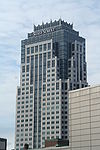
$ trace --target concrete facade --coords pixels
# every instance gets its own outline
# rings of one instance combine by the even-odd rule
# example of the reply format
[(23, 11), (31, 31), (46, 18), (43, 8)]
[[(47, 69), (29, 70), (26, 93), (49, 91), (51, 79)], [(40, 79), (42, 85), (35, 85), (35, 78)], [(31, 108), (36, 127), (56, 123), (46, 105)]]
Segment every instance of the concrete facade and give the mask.
[(70, 150), (100, 150), (100, 84), (99, 86), (89, 87), (73, 91), (69, 92), (69, 128), (70, 138), (69, 136), (70, 142)]

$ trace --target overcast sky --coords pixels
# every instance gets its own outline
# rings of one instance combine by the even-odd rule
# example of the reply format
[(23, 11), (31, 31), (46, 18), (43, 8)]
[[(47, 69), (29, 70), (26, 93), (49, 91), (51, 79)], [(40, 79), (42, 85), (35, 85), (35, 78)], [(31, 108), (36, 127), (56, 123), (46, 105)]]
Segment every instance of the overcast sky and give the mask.
[(70, 23), (74, 23), (74, 29), (79, 31), (82, 37), (86, 38), (86, 50), (88, 70), (88, 81), (90, 85), (96, 84), (100, 84), (100, 1), (98, 0), (1, 0), (0, 3), (0, 137), (8, 138), (8, 149), (14, 148), (14, 140), (15, 114), (16, 92), (16, 88), (19, 84), (20, 70), (20, 43), (21, 39), (25, 39), (27, 37), (27, 33), (33, 31), (33, 24), (41, 24), (43, 20), (43, 22), (49, 22), (51, 18), (53, 21), (61, 18)]

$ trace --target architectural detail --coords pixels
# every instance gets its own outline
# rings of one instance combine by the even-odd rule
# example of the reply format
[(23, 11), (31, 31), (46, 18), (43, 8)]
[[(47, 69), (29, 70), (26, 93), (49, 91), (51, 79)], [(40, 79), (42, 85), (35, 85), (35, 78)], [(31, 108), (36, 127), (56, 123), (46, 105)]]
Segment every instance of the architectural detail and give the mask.
[(69, 24), (65, 22), (60, 19), (60, 20), (36, 26), (34, 26), (34, 32), (28, 34), (28, 38), (21, 41), (21, 64), (20, 83), (20, 87), (17, 88), (16, 105), (16, 123), (15, 150), (21, 150), (26, 142), (28, 143), (30, 148), (38, 148), (45, 147), (45, 140), (50, 139), (58, 139), (67, 140), (69, 139), (68, 122), (68, 91), (74, 89), (88, 86), (87, 85), (87, 76), (85, 56), (85, 39), (79, 36), (79, 32), (73, 31), (73, 25)]

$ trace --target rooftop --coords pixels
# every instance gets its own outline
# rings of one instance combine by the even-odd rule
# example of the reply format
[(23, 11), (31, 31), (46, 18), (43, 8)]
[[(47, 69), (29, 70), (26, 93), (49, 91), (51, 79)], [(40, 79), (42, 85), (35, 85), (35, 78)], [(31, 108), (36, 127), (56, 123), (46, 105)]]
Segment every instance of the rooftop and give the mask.
[(35, 31), (48, 28), (57, 26), (61, 26), (62, 25), (67, 27), (71, 29), (73, 29), (73, 24), (68, 23), (61, 19), (60, 18), (57, 22), (56, 20), (52, 22), (52, 20), (48, 23), (43, 23), (43, 21), (41, 25), (36, 25), (38, 26), (34, 25), (34, 31)]

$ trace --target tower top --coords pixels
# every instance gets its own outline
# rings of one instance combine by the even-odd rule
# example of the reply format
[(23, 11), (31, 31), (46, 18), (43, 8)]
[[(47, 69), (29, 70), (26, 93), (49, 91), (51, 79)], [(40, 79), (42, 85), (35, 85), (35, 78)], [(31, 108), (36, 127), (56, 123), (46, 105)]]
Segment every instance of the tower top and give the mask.
[(43, 21), (41, 25), (36, 25), (38, 26), (34, 25), (34, 31), (35, 31), (48, 28), (52, 27), (61, 26), (62, 26), (62, 25), (71, 29), (73, 29), (73, 24), (68, 23), (63, 20), (60, 18), (59, 20), (55, 20), (55, 21), (50, 20), (49, 24), (48, 22), (44, 23), (43, 24)]

